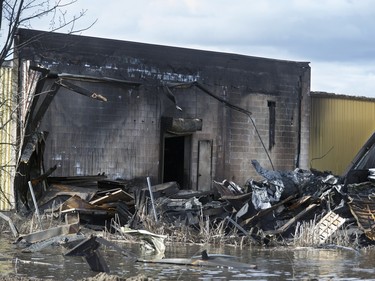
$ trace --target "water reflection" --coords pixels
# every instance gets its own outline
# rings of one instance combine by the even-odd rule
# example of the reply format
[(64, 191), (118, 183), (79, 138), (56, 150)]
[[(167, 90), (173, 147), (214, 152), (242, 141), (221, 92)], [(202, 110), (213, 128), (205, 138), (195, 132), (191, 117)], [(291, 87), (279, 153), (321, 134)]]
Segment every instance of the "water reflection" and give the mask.
[[(107, 248), (99, 248), (109, 266), (111, 273), (126, 277), (142, 274), (153, 277), (158, 280), (287, 280), (375, 280), (374, 260), (375, 256), (375, 250), (364, 251), (360, 254), (353, 251), (304, 248), (291, 249), (283, 248), (243, 248), (227, 246), (218, 247), (198, 245), (167, 245), (165, 257), (170, 258), (188, 258), (198, 254), (205, 248), (209, 254), (222, 254), (238, 256), (240, 262), (258, 265), (256, 269), (209, 267), (199, 267), (144, 263), (130, 263), (115, 250)], [(12, 273), (18, 275), (39, 278), (50, 278), (56, 280), (77, 280), (81, 278), (95, 276), (97, 273), (91, 271), (85, 260), (80, 257), (63, 257), (64, 250), (60, 247), (54, 247), (39, 253), (23, 253), (12, 245), (8, 243), (0, 242), (0, 271), (2, 275)], [(142, 259), (152, 259), (150, 255), (142, 252), (138, 245), (124, 244), (123, 246), (136, 254)]]

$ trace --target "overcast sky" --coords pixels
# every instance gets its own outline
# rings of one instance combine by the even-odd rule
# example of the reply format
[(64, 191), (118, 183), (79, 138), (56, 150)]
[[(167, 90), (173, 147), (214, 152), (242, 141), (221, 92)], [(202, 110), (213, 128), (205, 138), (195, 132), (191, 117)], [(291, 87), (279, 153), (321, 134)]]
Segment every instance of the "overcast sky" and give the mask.
[[(80, 0), (70, 7), (69, 14), (77, 13), (83, 9), (87, 9), (87, 14), (80, 21), (77, 28), (83, 27), (97, 19), (96, 24), (88, 30), (81, 33), (81, 35), (157, 44), (233, 53), (278, 59), (310, 62), (311, 70), (311, 90), (358, 96), (375, 97), (375, 0), (130, 0)], [(39, 26), (35, 23), (33, 28), (49, 30), (47, 26)]]

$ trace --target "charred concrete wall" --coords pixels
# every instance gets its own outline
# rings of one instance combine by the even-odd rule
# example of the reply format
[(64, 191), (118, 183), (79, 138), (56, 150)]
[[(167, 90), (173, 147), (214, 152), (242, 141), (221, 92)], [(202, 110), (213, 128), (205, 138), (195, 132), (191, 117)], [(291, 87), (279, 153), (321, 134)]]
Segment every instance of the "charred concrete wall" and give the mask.
[[(308, 63), (276, 60), (239, 55), (78, 36), (26, 30), (20, 30), (17, 45), (32, 39), (32, 43), (20, 49), (18, 54), (20, 62), (27, 60), (44, 67), (61, 76), (65, 73), (78, 76), (70, 82), (107, 97), (108, 102), (99, 102), (65, 89), (60, 89), (45, 115), (39, 129), (49, 132), (46, 144), (44, 161), (46, 168), (58, 164), (55, 176), (91, 175), (104, 172), (111, 178), (131, 179), (137, 177), (151, 176), (154, 183), (163, 181), (165, 137), (171, 136), (162, 130), (161, 117), (202, 119), (202, 130), (181, 133), (190, 141), (185, 142), (184, 168), (185, 178), (184, 187), (204, 190), (210, 187), (198, 185), (202, 165), (199, 142), (206, 139), (212, 145), (207, 164), (211, 178), (220, 181), (226, 178), (241, 184), (256, 173), (251, 164), (251, 159), (256, 159), (265, 167), (272, 168), (267, 153), (270, 157), (275, 169), (293, 169), (297, 166), (304, 166), (307, 162), (308, 149), (303, 138), (308, 130), (308, 97), (310, 88), (310, 68)], [(165, 85), (190, 83), (199, 82), (220, 100), (214, 98), (191, 84), (166, 91)], [(246, 115), (227, 106), (226, 102), (252, 112), (252, 120)], [(103, 82), (81, 77), (111, 78)], [(172, 93), (180, 110), (168, 97)], [(124, 81), (137, 82), (137, 86)], [(118, 83), (112, 79), (122, 80)]]

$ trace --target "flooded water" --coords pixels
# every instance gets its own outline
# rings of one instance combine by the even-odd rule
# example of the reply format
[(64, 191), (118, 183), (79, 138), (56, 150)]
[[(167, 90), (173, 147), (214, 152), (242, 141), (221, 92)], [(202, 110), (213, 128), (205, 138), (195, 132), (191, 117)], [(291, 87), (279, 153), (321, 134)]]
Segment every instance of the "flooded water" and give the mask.
[[(206, 248), (209, 254), (223, 254), (237, 256), (239, 262), (257, 265), (257, 269), (189, 266), (185, 266), (136, 262), (128, 262), (125, 257), (121, 255), (116, 251), (110, 248), (101, 247), (100, 251), (108, 264), (110, 269), (110, 274), (115, 274), (125, 278), (141, 274), (152, 277), (156, 280), (283, 280), (375, 280), (375, 250), (367, 250), (359, 253), (354, 251), (305, 248), (290, 249), (282, 248), (244, 248), (225, 246), (220, 248), (211, 246), (205, 247), (201, 245), (167, 245), (165, 258), (189, 258), (198, 254)], [(64, 256), (65, 249), (61, 247), (56, 247), (37, 253), (23, 253), (13, 245), (3, 239), (0, 242), (0, 271), (1, 275), (13, 273), (22, 276), (48, 278), (56, 280), (78, 280), (82, 278), (95, 276), (97, 273), (91, 271), (86, 261), (81, 257), (68, 257)], [(152, 256), (143, 255), (139, 245), (122, 244), (142, 259), (151, 259)]]

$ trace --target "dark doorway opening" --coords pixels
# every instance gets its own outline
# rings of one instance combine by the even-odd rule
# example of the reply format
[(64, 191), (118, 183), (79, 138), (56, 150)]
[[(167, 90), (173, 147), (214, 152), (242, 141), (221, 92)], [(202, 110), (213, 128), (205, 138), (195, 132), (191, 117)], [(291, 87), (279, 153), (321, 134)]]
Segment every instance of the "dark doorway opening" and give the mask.
[(189, 141), (188, 137), (184, 136), (175, 136), (171, 137), (164, 137), (164, 154), (163, 177), (163, 182), (175, 181), (179, 184), (181, 188), (188, 188), (188, 183), (189, 172), (188, 174), (189, 166), (189, 158), (187, 153), (189, 148)]

